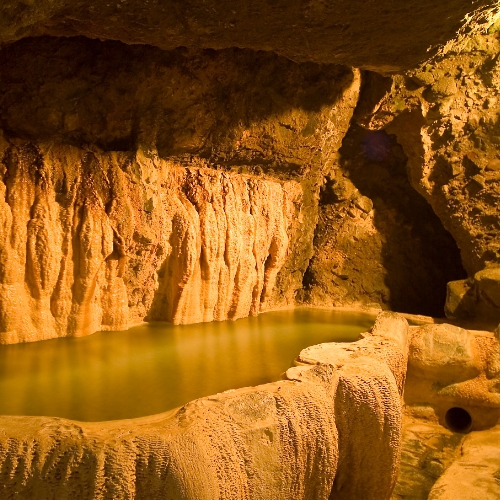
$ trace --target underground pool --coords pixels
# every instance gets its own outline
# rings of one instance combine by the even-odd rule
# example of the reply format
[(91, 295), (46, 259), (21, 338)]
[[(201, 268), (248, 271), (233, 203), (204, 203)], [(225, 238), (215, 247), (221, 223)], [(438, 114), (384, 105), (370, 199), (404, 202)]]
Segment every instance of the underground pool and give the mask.
[(367, 313), (303, 308), (292, 310), (270, 312), (240, 320), (175, 326), (167, 323), (154, 323), (139, 325), (122, 332), (101, 332), (83, 338), (63, 338), (34, 343), (0, 346), (0, 415), (53, 416), (82, 421), (100, 421), (133, 418), (161, 413), (180, 406), (194, 399), (237, 388), (267, 383), (278, 379), (281, 373), (288, 369), (299, 352), (306, 347), (325, 342), (343, 342), (356, 340), (359, 334), (373, 326), (374, 317)]

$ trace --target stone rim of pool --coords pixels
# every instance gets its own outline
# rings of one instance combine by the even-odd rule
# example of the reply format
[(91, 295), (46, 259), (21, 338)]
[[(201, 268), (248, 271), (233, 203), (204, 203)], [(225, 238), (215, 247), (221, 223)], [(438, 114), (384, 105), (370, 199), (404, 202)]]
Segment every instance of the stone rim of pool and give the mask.
[[(379, 315), (372, 329), (355, 342), (322, 344), (298, 357), (310, 365), (289, 368), (286, 380), (236, 390), (192, 401), (176, 411), (144, 418), (107, 422), (83, 423), (48, 417), (0, 417), (0, 459), (4, 450), (8, 450), (9, 461), (4, 462), (6, 475), (16, 479), (16, 463), (27, 463), (25, 480), (19, 488), (7, 482), (4, 489), (9, 492), (16, 490), (46, 492), (49, 498), (71, 491), (93, 490), (89, 495), (82, 492), (81, 497), (208, 499), (219, 498), (328, 498), (331, 492), (342, 491), (342, 498), (360, 498), (359, 493), (370, 492), (370, 498), (385, 498), (392, 489), (397, 476), (401, 435), (402, 404), (401, 399), (408, 353), (408, 322), (398, 314), (385, 312)], [(372, 463), (369, 471), (358, 471), (360, 452)], [(364, 445), (368, 426), (372, 442), (369, 448)]]

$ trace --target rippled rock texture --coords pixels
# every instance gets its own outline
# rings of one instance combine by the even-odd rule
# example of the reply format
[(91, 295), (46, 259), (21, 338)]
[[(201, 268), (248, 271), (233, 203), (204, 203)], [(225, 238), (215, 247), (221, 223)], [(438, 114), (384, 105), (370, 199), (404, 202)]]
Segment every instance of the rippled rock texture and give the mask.
[[(100, 328), (120, 328), (143, 319), (198, 321), (236, 317), (295, 302), (329, 306), (357, 305), (442, 316), (448, 282), (447, 313), (451, 316), (480, 316), (487, 309), (490, 322), (500, 320), (500, 309), (473, 277), (498, 264), (496, 55), (499, 49), (495, 10), (486, 8), (466, 19), (466, 26), (437, 56), (419, 68), (391, 77), (341, 66), (304, 62), (303, 64), (275, 55), (283, 53), (271, 45), (266, 52), (247, 49), (201, 50), (202, 40), (178, 48), (45, 35), (92, 33), (99, 26), (91, 19), (101, 8), (111, 15), (115, 6), (74, 5), (71, 22), (61, 2), (48, 2), (35, 6), (9, 2), (2, 9), (13, 22), (3, 30), (7, 45), (0, 50), (0, 128), (3, 130), (1, 176), (6, 190), (6, 203), (25, 214), (15, 218), (3, 251), (16, 266), (5, 273), (3, 341), (35, 339), (33, 321), (17, 314), (20, 307), (12, 297), (27, 297), (23, 301), (23, 311), (38, 311), (36, 322), (54, 326), (55, 317), (74, 318), (63, 322), (51, 335), (87, 333)], [(65, 272), (65, 298), (57, 290), (59, 277), (41, 277), (45, 271), (36, 271), (38, 250), (27, 241), (42, 217), (34, 205), (35, 195), (17, 197), (16, 191), (38, 192), (47, 183), (16, 171), (51, 172), (54, 194), (46, 196), (62, 201), (66, 189), (78, 194), (76, 214), (84, 199), (99, 199), (109, 220), (119, 216), (122, 227), (117, 237), (104, 223), (95, 226), (109, 235), (100, 260), (120, 261), (118, 272), (107, 265), (72, 263)], [(162, 197), (178, 182), (201, 222), (188, 210), (181, 218)], [(71, 225), (52, 233), (51, 266), (67, 254), (62, 243)], [(255, 224), (255, 244), (244, 236), (247, 203)], [(234, 189), (234, 202), (226, 200), (224, 181), (195, 180), (199, 170), (207, 179), (226, 179)], [(158, 243), (164, 225), (181, 228), (167, 243)], [(110, 18), (113, 23), (129, 23), (133, 5), (124, 1), (123, 17)], [(129, 42), (154, 41), (135, 37), (147, 24), (122, 32)], [(102, 312), (83, 315), (82, 303), (98, 302)], [(241, 277), (252, 298), (234, 299)], [(174, 273), (169, 248), (177, 245), (180, 262)], [(256, 268), (248, 279), (238, 275), (240, 256), (242, 265)], [(106, 266), (109, 284), (91, 285)], [(453, 16), (439, 17), (443, 38)], [(236, 233), (235, 239), (248, 247), (234, 251), (234, 240), (221, 235)], [(259, 189), (239, 187), (239, 179), (251, 179)], [(87, 171), (100, 180), (88, 188)], [(168, 35), (151, 24), (151, 36)], [(143, 14), (148, 18), (158, 6), (144, 8)], [(166, 223), (160, 222), (155, 210), (164, 211)], [(381, 18), (392, 15), (378, 4)], [(151, 258), (151, 249), (168, 252)], [(18, 257), (12, 259), (9, 248), (14, 244)], [(188, 3), (173, 13), (195, 8)], [(58, 218), (55, 208), (46, 216)]]

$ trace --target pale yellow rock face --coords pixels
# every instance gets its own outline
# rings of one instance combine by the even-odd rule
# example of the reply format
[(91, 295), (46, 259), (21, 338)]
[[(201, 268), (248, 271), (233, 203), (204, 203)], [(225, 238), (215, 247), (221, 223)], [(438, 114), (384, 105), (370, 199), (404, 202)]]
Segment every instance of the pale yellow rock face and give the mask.
[[(266, 309), (279, 272), (291, 250), (289, 245), (301, 216), (302, 187), (294, 181), (280, 182), (199, 167), (185, 168), (162, 160), (116, 153), (90, 152), (75, 148), (43, 146), (39, 148), (23, 142), (15, 146), (3, 143), (7, 167), (0, 186), (0, 343), (31, 341), (67, 335), (80, 336), (107, 329), (125, 329), (132, 323), (146, 319), (170, 321), (177, 324), (241, 318)], [(147, 177), (144, 189), (139, 181)]]

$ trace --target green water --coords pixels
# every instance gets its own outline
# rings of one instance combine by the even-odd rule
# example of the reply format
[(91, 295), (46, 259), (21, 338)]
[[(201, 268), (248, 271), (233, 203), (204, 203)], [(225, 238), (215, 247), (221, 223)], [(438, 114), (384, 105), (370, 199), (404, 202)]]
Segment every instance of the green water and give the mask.
[(355, 341), (359, 333), (368, 330), (373, 324), (373, 317), (362, 313), (318, 310), (314, 309), (298, 309), (289, 311), (272, 312), (241, 320), (177, 326), (162, 323), (137, 326), (123, 332), (102, 332), (83, 338), (65, 338), (34, 343), (0, 346), (0, 415), (39, 415), (63, 417), (83, 421), (98, 421), (131, 418), (155, 414), (180, 406), (191, 400), (231, 389), (261, 384), (277, 380), (304, 347), (324, 342)]

